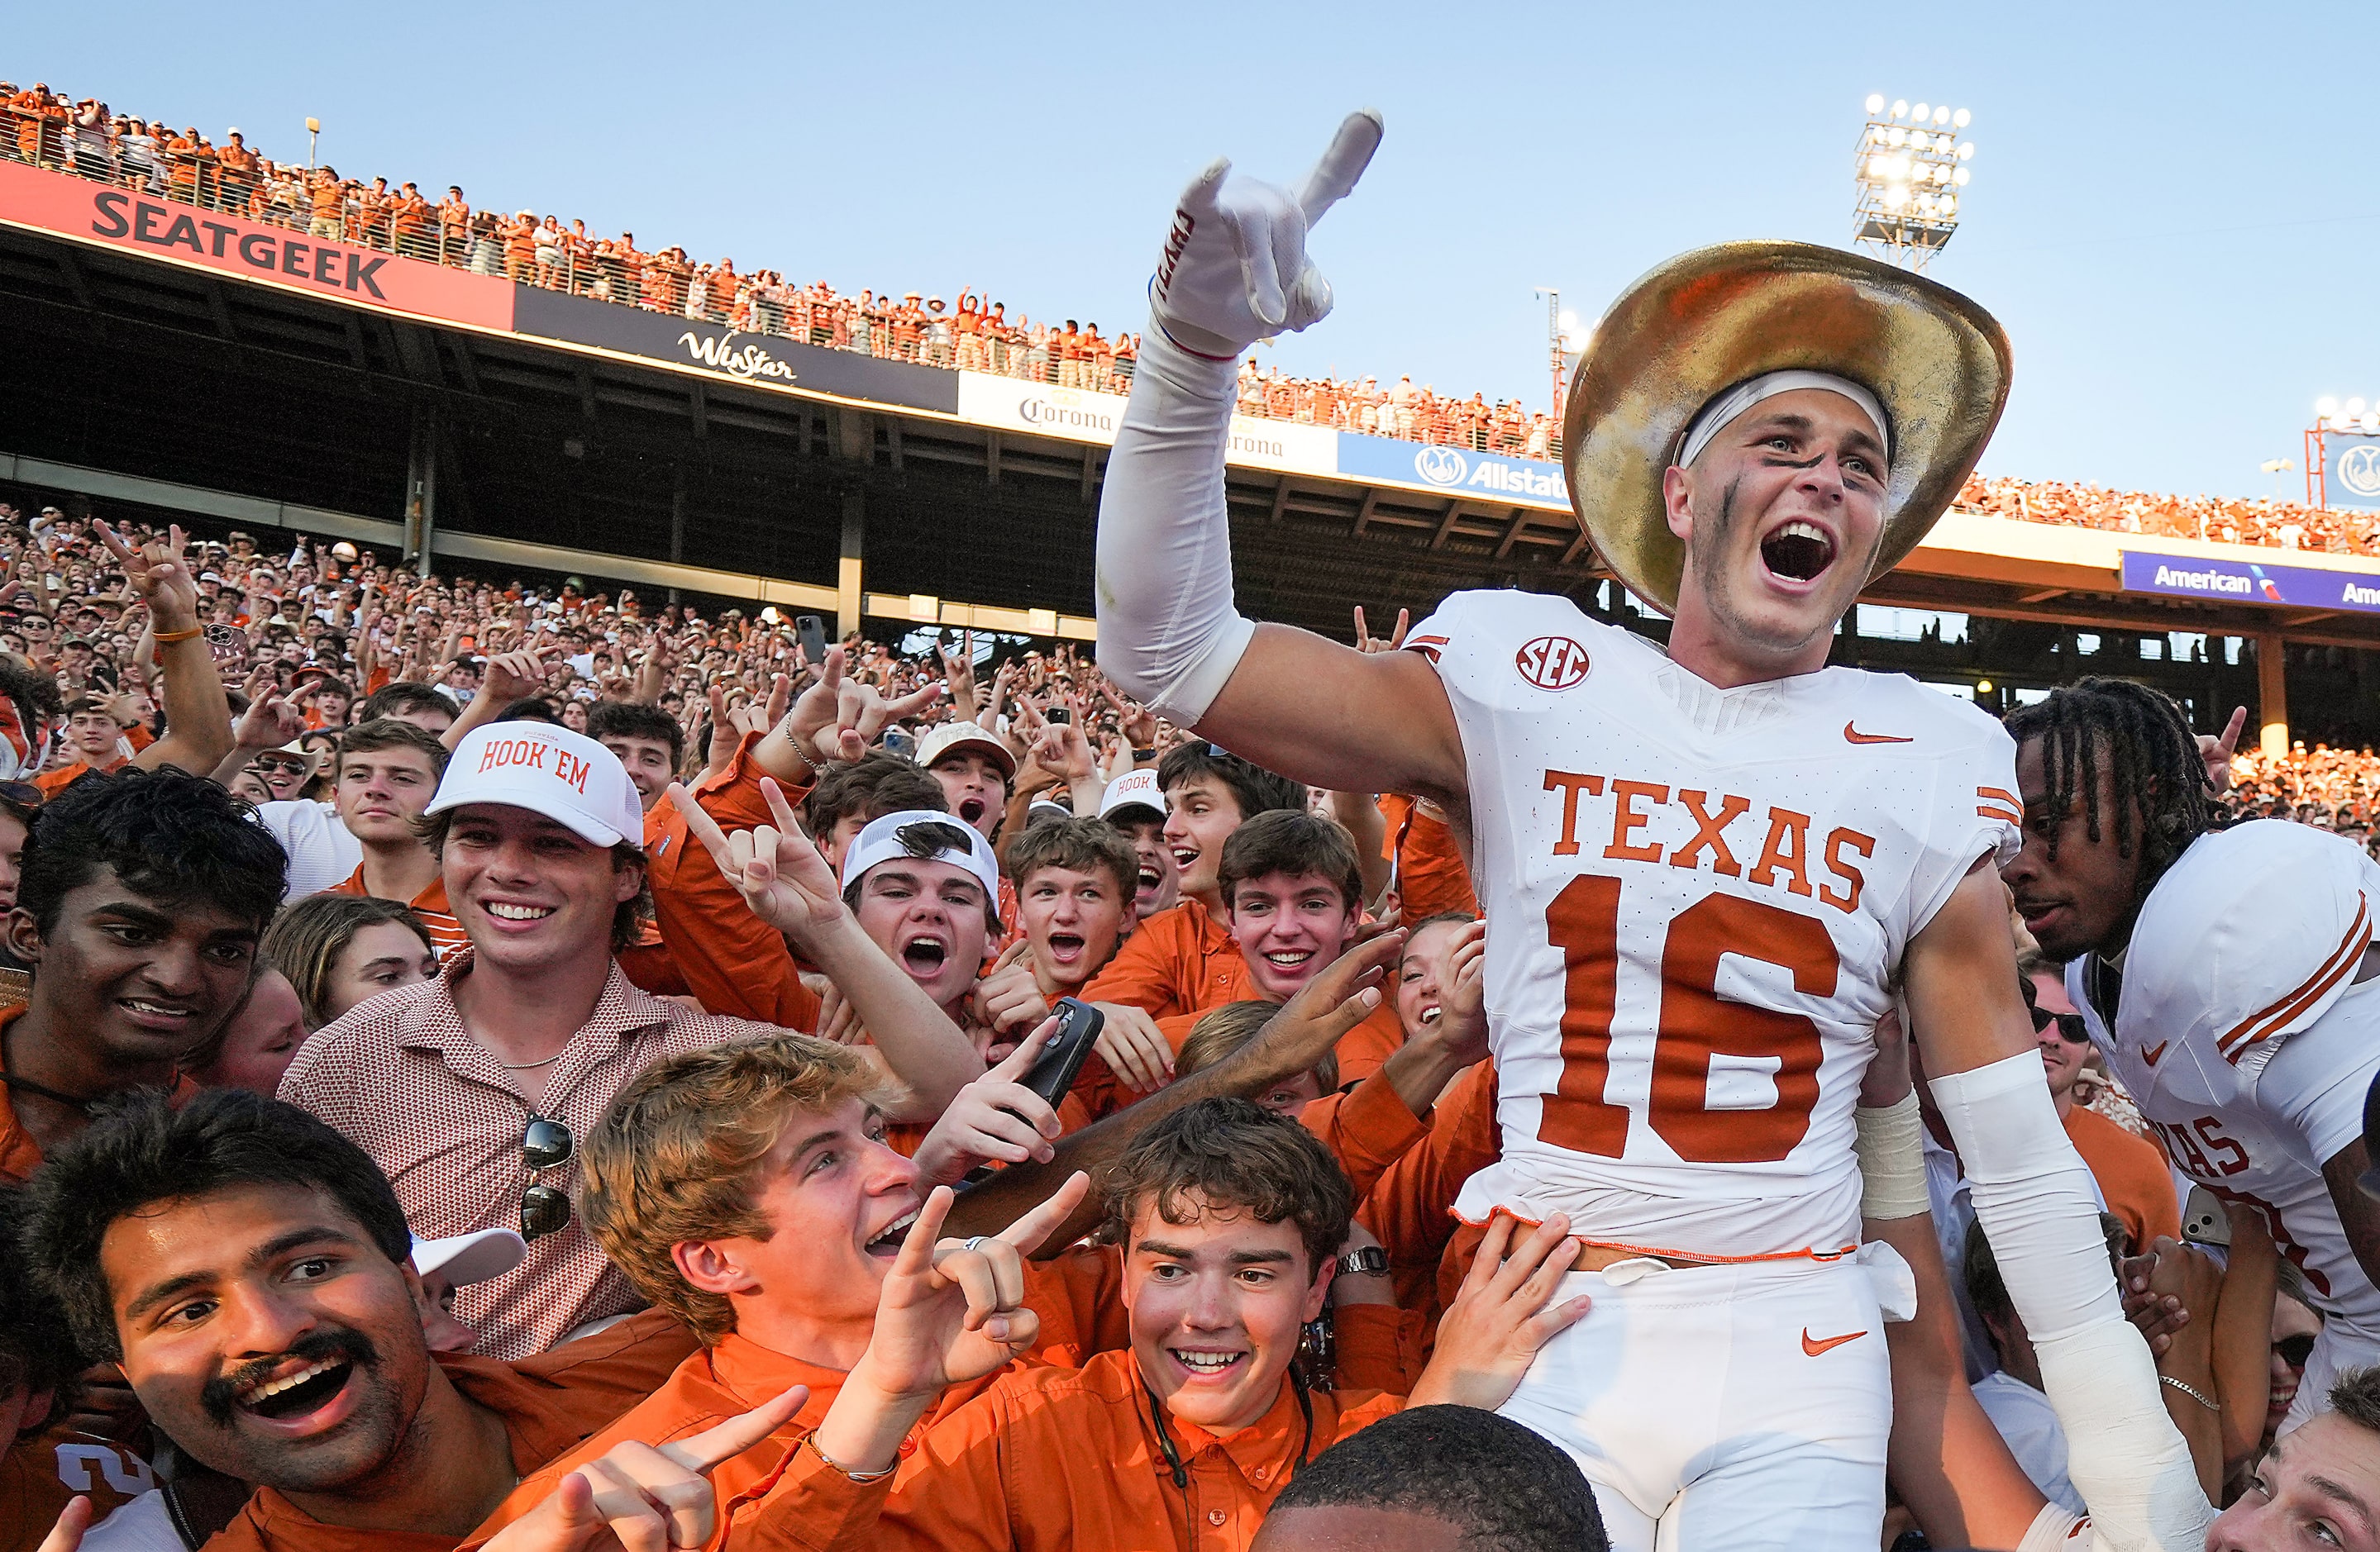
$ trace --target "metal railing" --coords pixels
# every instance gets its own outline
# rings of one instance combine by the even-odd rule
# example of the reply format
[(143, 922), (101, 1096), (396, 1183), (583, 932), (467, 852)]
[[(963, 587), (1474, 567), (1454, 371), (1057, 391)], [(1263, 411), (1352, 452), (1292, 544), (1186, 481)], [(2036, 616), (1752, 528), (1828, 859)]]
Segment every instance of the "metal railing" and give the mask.
[[(1041, 324), (1017, 325), (964, 291), (952, 309), (915, 292), (897, 299), (789, 284), (777, 271), (743, 273), (694, 263), (677, 248), (650, 253), (525, 212), (511, 216), (351, 180), (332, 183), (305, 168), (162, 131), (88, 130), (55, 112), (0, 103), (0, 156), (248, 220), (548, 289), (890, 360), (970, 370), (1095, 393), (1126, 394), (1131, 385), (1138, 339)], [(1393, 391), (1342, 382), (1289, 378), (1245, 367), (1237, 411), (1243, 415), (1524, 457), (1560, 459), (1560, 425), (1512, 405), (1447, 399), (1405, 384)]]

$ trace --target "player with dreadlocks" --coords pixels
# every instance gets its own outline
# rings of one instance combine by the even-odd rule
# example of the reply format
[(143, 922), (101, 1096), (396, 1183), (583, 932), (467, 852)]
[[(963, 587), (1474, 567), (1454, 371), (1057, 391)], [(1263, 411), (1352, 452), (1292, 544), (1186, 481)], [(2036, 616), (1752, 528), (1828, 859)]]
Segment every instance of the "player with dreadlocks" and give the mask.
[(2372, 940), (2380, 871), (2358, 846), (2327, 831), (2277, 819), (2216, 828), (2211, 773), (2228, 761), (2228, 740), (2195, 737), (2182, 710), (2159, 692), (2123, 681), (2092, 677), (2010, 716), (2026, 834), (2021, 854), (2002, 870), (2019, 912), (2046, 955), (2067, 961), (2067, 988), (2114, 1075), (2128, 1088), (2178, 1170), (2227, 1202), (2238, 1233), (2252, 1208), (2327, 1317), (2286, 1428), (2319, 1409), (2339, 1372), (2380, 1361), (2380, 1211), (2355, 1184), (2367, 1164), (2361, 1109), (2380, 1063), (2380, 952)]

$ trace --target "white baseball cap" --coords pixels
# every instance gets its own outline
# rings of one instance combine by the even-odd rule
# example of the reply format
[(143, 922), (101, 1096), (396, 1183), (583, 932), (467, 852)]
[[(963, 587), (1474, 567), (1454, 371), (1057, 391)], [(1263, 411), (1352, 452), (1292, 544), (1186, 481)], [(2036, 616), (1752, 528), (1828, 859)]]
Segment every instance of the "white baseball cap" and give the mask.
[(640, 801), (624, 766), (613, 753), (590, 738), (548, 722), (509, 721), (488, 723), (468, 733), (456, 747), (425, 817), (475, 803), (519, 807), (558, 822), (591, 844), (607, 847), (623, 843), (642, 844), (644, 824)]
[(951, 721), (935, 726), (921, 738), (915, 758), (919, 767), (929, 770), (946, 755), (960, 748), (978, 750), (989, 757), (1012, 779), (1016, 770), (1016, 758), (1003, 741), (973, 721)]
[[(972, 828), (946, 811), (923, 809), (894, 812), (868, 823), (844, 854), (841, 883), (846, 891), (878, 864), (905, 858), (945, 862), (965, 868), (978, 879), (996, 910), (999, 892), (999, 867), (990, 843)], [(911, 825), (931, 824), (936, 828), (938, 847), (931, 855), (920, 859), (902, 835)], [(965, 837), (965, 848), (947, 843), (951, 835)]]
[(1161, 818), (1168, 814), (1169, 808), (1155, 770), (1135, 770), (1109, 783), (1099, 806), (1099, 818), (1108, 819), (1122, 808), (1145, 806)]
[(424, 1278), (442, 1271), (450, 1286), (459, 1287), (488, 1280), (519, 1266), (526, 1257), (526, 1241), (518, 1231), (504, 1227), (451, 1236), (413, 1240), (410, 1258), (416, 1272)]

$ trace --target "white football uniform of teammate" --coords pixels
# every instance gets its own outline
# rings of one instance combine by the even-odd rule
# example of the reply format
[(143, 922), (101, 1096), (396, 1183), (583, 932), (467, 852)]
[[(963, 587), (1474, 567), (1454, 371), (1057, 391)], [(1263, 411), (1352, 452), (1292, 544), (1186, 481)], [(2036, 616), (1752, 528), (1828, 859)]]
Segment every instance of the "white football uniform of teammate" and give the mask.
[[(1504, 1412), (1570, 1449), (1596, 1485), (1615, 1548), (1847, 1546), (1872, 1541), (1880, 1514), (1890, 1393), (1877, 1294), (1855, 1255), (1862, 1185), (1852, 1146), (1856, 1094), (1908, 944), (1977, 863), (2011, 854), (2019, 839), (2013, 746), (1993, 718), (1907, 678), (1840, 668), (1722, 691), (1673, 664), (1652, 642), (1591, 619), (1564, 599), (1512, 591), (1456, 593), (1406, 639), (1434, 662), (1452, 702), (1471, 777), (1472, 868), (1480, 899), (1493, 903), (1484, 992), (1498, 1074), (1502, 1159), (1466, 1182), (1456, 1210), (1475, 1223), (1501, 1208), (1532, 1222), (1561, 1211), (1583, 1240), (1645, 1255), (1568, 1280), (1560, 1296), (1592, 1295), (1594, 1313), (1549, 1343)], [(1658, 1255), (1717, 1263), (1678, 1268)]]
[(2320, 1410), (2339, 1370), (2380, 1361), (2380, 1296), (2352, 1252), (2322, 1173), (2324, 1163), (2362, 1135), (2363, 1098), (2380, 1064), (2380, 983), (2358, 980), (2380, 902), (2380, 869), (2351, 842), (2287, 820), (2256, 820), (2199, 838), (2158, 880), (2141, 908), (2122, 965), (2112, 1036), (2094, 990), (2092, 955), (2068, 966), (2067, 987), (2114, 1074), (2129, 1090), (2177, 1170), (2232, 1206), (2258, 1209), (2326, 1319), (2285, 1427)]

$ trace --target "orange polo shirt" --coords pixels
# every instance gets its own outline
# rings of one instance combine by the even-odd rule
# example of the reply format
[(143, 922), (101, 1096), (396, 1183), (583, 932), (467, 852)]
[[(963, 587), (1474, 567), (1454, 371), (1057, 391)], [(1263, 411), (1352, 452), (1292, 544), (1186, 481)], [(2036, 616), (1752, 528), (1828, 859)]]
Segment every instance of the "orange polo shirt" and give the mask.
[[(429, 931), (433, 947), (442, 962), (468, 943), (468, 936), (454, 913), (442, 877), (433, 878), (431, 884), (405, 903), (419, 917)], [(370, 897), (370, 891), (365, 887), (363, 867), (359, 864), (354, 875), (323, 891), (358, 897)]]
[[(783, 936), (752, 914), (737, 888), (722, 875), (707, 848), (690, 835), (686, 818), (666, 795), (646, 816), (644, 845), (657, 926), (690, 993), (710, 1012), (808, 1032), (817, 1030), (820, 1002), (804, 984)], [(689, 788), (705, 813), (730, 832), (775, 823), (759, 784), (761, 773), (751, 754), (761, 734), (747, 734), (728, 767)], [(787, 787), (784, 796), (797, 807), (807, 788)]]
[[(504, 1423), (516, 1472), (526, 1475), (577, 1447), (664, 1381), (695, 1343), (692, 1337), (673, 1316), (648, 1310), (599, 1334), (513, 1364), (472, 1355), (434, 1353), (435, 1361), (464, 1397), (498, 1413)], [(273, 1488), (260, 1487), (237, 1519), (208, 1543), (209, 1552), (453, 1552), (459, 1538), (437, 1534), (356, 1530), (326, 1524), (308, 1514)]]
[(2062, 1124), (2095, 1181), (2110, 1212), (2124, 1222), (2137, 1251), (2144, 1251), (2158, 1235), (2180, 1238), (2180, 1204), (2163, 1150), (2105, 1117), (2078, 1104), (2070, 1108)]
[(1144, 920), (1081, 994), (1082, 1000), (1115, 1002), (1139, 1007), (1160, 1021), (1257, 996), (1250, 971), (1230, 929), (1193, 899)]
[[(818, 1552), (869, 1547), (892, 1552), (1104, 1552), (1169, 1547), (1203, 1552), (1245, 1552), (1274, 1499), (1302, 1463), (1367, 1425), (1403, 1408), (1401, 1396), (1362, 1391), (1313, 1391), (1310, 1437), (1295, 1389), (1285, 1376), (1272, 1408), (1257, 1422), (1222, 1437), (1169, 1415), (1164, 1425), (1187, 1481), (1178, 1487), (1152, 1419), (1145, 1386), (1130, 1352), (1099, 1354), (1079, 1370), (1041, 1368), (1008, 1371), (988, 1391), (932, 1428), (900, 1468), (877, 1523), (853, 1522), (826, 1548), (805, 1537), (799, 1544)], [(801, 1506), (814, 1513), (865, 1490), (821, 1479)], [(754, 1523), (754, 1547), (793, 1545), (765, 1511)]]

